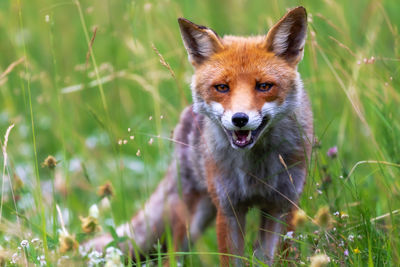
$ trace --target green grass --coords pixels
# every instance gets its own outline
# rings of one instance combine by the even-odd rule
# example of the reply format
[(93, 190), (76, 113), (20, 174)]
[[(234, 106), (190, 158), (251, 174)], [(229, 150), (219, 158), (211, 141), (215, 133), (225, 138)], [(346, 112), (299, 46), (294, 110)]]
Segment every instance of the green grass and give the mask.
[[(400, 146), (400, 74), (400, 16), (400, 6), (396, 0), (378, 1), (269, 1), (255, 0), (191, 1), (165, 0), (151, 1), (71, 0), (55, 1), (1, 0), (0, 5), (0, 131), (2, 147), (7, 129), (13, 123), (6, 150), (8, 157), (2, 176), (2, 211), (0, 225), (0, 263), (9, 266), (12, 255), (18, 253), (17, 265), (39, 264), (38, 256), (44, 255), (49, 266), (56, 266), (59, 260), (87, 267), (88, 259), (75, 252), (60, 253), (59, 237), (62, 226), (55, 205), (60, 207), (66, 230), (80, 242), (90, 237), (82, 231), (79, 216), (88, 216), (90, 205), (97, 204), (100, 209), (99, 222), (104, 231), (127, 220), (141, 207), (162, 177), (171, 158), (173, 143), (168, 140), (183, 108), (191, 102), (189, 82), (192, 71), (180, 37), (176, 18), (183, 16), (195, 22), (209, 26), (221, 34), (251, 35), (262, 34), (291, 7), (304, 4), (309, 14), (309, 31), (304, 59), (298, 67), (310, 96), (314, 114), (315, 134), (321, 144), (314, 151), (308, 179), (300, 204), (309, 217), (314, 217), (321, 208), (327, 206), (334, 221), (331, 229), (323, 229), (310, 221), (297, 229), (291, 242), (290, 258), (296, 265), (309, 264), (309, 257), (321, 253), (328, 255), (332, 266), (398, 266), (400, 262), (400, 184), (399, 180)], [(187, 266), (218, 266), (218, 259), (215, 230), (211, 226), (185, 257)], [(245, 257), (253, 267), (260, 265), (252, 256), (252, 244), (258, 229), (258, 213), (252, 209), (248, 217)], [(109, 209), (98, 197), (97, 189), (110, 180), (115, 192)], [(40, 167), (47, 155), (52, 155), (59, 161), (54, 170)], [(338, 146), (337, 158), (331, 158), (325, 153), (332, 146)], [(160, 63), (153, 44), (172, 69)], [(22, 240), (29, 240), (30, 247), (18, 249)], [(347, 214), (344, 218), (332, 214), (337, 211)], [(155, 262), (160, 259), (166, 255), (159, 252)], [(118, 140), (127, 140), (127, 144), (118, 145)], [(40, 238), (39, 242), (30, 243), (33, 238)]]

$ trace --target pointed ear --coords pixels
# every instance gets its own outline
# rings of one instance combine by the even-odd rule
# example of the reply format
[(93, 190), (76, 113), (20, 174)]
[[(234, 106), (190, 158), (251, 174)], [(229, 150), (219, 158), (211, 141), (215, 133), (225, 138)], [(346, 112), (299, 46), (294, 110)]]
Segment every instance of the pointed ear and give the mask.
[(188, 53), (189, 59), (193, 65), (201, 64), (204, 60), (208, 58), (215, 53), (223, 49), (223, 46), (221, 40), (217, 34), (212, 30), (206, 27), (195, 24), (186, 19), (182, 18), (178, 18), (178, 22), (180, 27), (181, 35), (186, 49)]
[(295, 8), (291, 10), (274, 25), (270, 30), (267, 35), (266, 40), (266, 47), (268, 51), (272, 52), (278, 56), (283, 58), (291, 64), (296, 65), (300, 62), (303, 56), (306, 36), (307, 30), (307, 16), (306, 11), (304, 7), (300, 6)]

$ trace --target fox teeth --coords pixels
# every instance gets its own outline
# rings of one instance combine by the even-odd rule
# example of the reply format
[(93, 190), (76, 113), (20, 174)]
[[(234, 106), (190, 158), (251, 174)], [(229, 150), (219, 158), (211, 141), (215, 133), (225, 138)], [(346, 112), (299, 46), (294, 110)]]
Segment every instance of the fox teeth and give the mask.
[(251, 137), (251, 132), (250, 130), (246, 138), (246, 142), (250, 141)]
[(238, 138), (234, 130), (232, 133), (232, 137), (235, 142)]

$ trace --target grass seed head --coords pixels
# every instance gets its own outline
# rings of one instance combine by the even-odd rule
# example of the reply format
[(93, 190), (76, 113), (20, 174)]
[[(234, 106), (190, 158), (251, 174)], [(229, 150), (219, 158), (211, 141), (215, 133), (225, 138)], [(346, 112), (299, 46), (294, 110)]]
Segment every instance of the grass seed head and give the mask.
[(91, 233), (97, 232), (101, 230), (101, 227), (100, 227), (97, 219), (91, 216), (85, 217), (80, 216), (81, 224), (82, 231), (88, 234)]
[(44, 161), (41, 165), (43, 166), (41, 167), (46, 167), (50, 169), (51, 170), (52, 170), (56, 167), (57, 163), (57, 161), (54, 156), (49, 155)]
[(315, 221), (318, 226), (328, 229), (329, 228), (331, 228), (332, 224), (332, 220), (328, 206), (324, 206), (320, 208), (315, 216)]
[(112, 197), (114, 194), (114, 190), (110, 181), (108, 181), (103, 185), (99, 186), (98, 190), (98, 194), (101, 198), (108, 197)]
[(76, 250), (79, 246), (78, 242), (76, 241), (75, 236), (70, 235), (65, 233), (61, 233), (59, 239), (60, 249), (60, 253), (65, 253), (67, 252)]
[(292, 224), (298, 227), (300, 227), (304, 226), (307, 221), (307, 216), (304, 210), (298, 209), (294, 212), (293, 221), (292, 219)]

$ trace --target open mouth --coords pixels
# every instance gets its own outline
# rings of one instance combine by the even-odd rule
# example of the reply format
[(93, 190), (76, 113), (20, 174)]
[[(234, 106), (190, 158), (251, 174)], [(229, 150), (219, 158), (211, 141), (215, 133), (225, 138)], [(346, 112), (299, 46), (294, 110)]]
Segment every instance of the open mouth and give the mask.
[(228, 135), (231, 139), (232, 144), (233, 144), (237, 147), (242, 148), (247, 147), (251, 145), (255, 142), (262, 131), (267, 124), (268, 120), (265, 116), (262, 122), (258, 128), (254, 130), (238, 130), (236, 131), (228, 130), (224, 128)]

